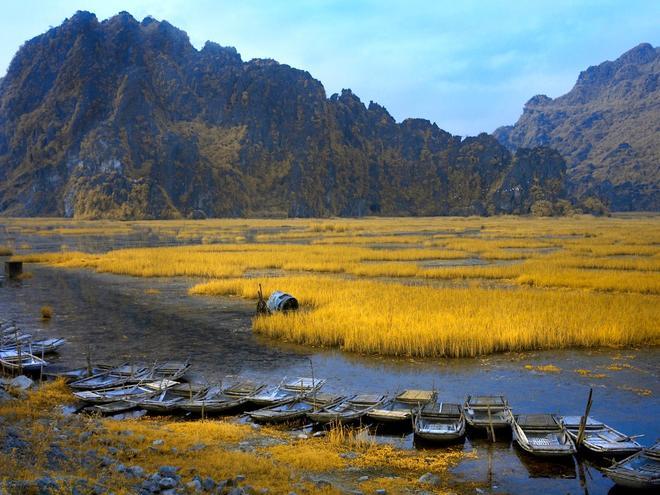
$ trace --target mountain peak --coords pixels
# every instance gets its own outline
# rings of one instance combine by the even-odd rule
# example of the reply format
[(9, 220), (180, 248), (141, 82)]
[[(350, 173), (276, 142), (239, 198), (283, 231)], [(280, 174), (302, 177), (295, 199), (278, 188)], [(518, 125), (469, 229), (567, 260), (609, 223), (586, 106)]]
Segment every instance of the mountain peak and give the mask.
[(88, 24), (94, 22), (98, 22), (97, 18), (95, 14), (91, 12), (82, 10), (78, 10), (74, 15), (64, 21), (63, 25), (75, 25)]
[(613, 61), (606, 61), (581, 72), (575, 85), (567, 94), (553, 99), (543, 96), (534, 96), (524, 107), (522, 116), (514, 126), (501, 127), (493, 133), (503, 145), (512, 150), (522, 147), (545, 145), (556, 148), (567, 160), (574, 193), (579, 196), (598, 195), (614, 210), (660, 210), (660, 180), (657, 164), (660, 160), (660, 135), (657, 130), (660, 104), (660, 50), (647, 43), (641, 43), (624, 53)]
[(616, 61), (622, 64), (646, 64), (652, 61), (660, 55), (660, 48), (654, 48), (650, 43), (640, 43), (640, 44), (621, 55)]

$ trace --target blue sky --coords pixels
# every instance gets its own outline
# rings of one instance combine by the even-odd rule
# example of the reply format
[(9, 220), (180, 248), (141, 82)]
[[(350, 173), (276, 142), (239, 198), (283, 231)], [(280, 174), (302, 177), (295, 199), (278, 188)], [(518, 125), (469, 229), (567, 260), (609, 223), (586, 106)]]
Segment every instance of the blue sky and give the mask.
[(237, 0), (165, 0), (127, 1), (23, 0), (3, 3), (0, 24), (0, 71), (2, 75), (20, 44), (69, 18), (76, 10), (90, 10), (102, 20), (124, 9), (140, 20), (147, 15), (166, 20), (187, 32), (193, 44), (199, 49), (208, 40), (236, 47), (244, 60), (262, 56), (306, 70), (323, 82), (328, 95), (349, 87), (367, 104), (371, 99), (385, 106), (398, 121), (408, 117), (426, 118), (455, 134), (472, 135), (516, 121), (526, 100), (539, 92), (555, 98), (571, 89), (581, 69), (612, 59), (641, 42), (660, 44), (660, 0), (596, 1), (539, 0), (519, 1), (494, 1), (480, 0), (429, 1)]

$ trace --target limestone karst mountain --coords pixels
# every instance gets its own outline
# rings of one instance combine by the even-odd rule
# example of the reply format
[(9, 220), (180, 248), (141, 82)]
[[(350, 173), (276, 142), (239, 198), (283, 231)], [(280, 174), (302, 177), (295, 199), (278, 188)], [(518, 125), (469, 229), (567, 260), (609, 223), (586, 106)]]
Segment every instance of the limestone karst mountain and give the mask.
[(366, 106), (349, 90), (327, 97), (323, 85), (308, 73), (270, 60), (243, 61), (235, 49), (209, 42), (199, 51), (192, 46), (186, 34), (168, 23), (147, 17), (141, 23), (125, 12), (101, 22), (91, 13), (79, 12), (59, 26), (23, 44), (0, 83), (0, 213), (4, 215), (60, 215), (85, 218), (158, 218), (260, 215), (325, 216), (528, 213), (535, 203), (558, 208), (565, 203), (565, 163), (556, 151), (541, 147), (511, 152), (488, 133), (464, 139), (452, 135), (427, 120), (408, 119), (398, 124), (383, 107), (373, 102)]
[(517, 124), (496, 129), (494, 135), (512, 151), (519, 147), (548, 146), (558, 150), (567, 161), (569, 191), (578, 197), (595, 196), (601, 198), (614, 210), (660, 210), (660, 47), (641, 44), (612, 61), (608, 61), (582, 72), (572, 90), (563, 96), (553, 99), (539, 94), (528, 101)]

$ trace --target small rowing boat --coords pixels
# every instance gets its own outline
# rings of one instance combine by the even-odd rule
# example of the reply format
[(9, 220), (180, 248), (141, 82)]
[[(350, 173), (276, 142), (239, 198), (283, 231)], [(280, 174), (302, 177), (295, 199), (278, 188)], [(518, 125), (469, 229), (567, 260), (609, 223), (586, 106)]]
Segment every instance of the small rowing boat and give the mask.
[(511, 410), (505, 397), (500, 395), (494, 396), (470, 396), (466, 398), (463, 408), (464, 413), (467, 424), (474, 428), (485, 429), (506, 429), (510, 427), (512, 417)]
[(345, 397), (332, 394), (322, 393), (318, 392), (304, 399), (297, 399), (291, 402), (260, 409), (247, 413), (252, 420), (259, 423), (283, 423), (297, 421), (305, 417), (309, 412), (338, 403)]
[(177, 384), (178, 382), (167, 380), (160, 380), (160, 381), (135, 384), (96, 390), (86, 390), (74, 392), (75, 397), (86, 402), (97, 404), (119, 401), (134, 401), (139, 399), (153, 396)]
[(369, 419), (376, 422), (388, 424), (404, 424), (411, 421), (414, 414), (423, 406), (435, 400), (437, 395), (435, 391), (413, 390), (406, 390), (393, 398), (370, 410), (366, 414)]
[(414, 426), (414, 434), (416, 439), (435, 442), (448, 442), (457, 440), (461, 438), (465, 435), (466, 424), (464, 415), (460, 404), (442, 402), (438, 403), (435, 402), (424, 405), (415, 417)]
[(275, 386), (266, 387), (255, 393), (248, 396), (248, 401), (255, 405), (266, 407), (283, 404), (316, 392), (325, 384), (326, 380), (301, 377), (289, 380), (285, 379), (279, 385)]
[(55, 379), (59, 378), (64, 379), (67, 383), (107, 372), (114, 366), (98, 364), (90, 368), (84, 367), (69, 369), (64, 369), (60, 366), (55, 365), (46, 367), (43, 372), (44, 377)]
[(36, 372), (47, 366), (48, 363), (42, 359), (26, 352), (20, 352), (17, 350), (4, 350), (0, 352), (0, 369), (5, 369), (13, 372), (17, 371), (30, 372)]
[[(628, 456), (641, 450), (642, 446), (634, 439), (638, 437), (626, 435), (591, 417), (587, 417), (583, 438), (581, 446), (593, 453), (601, 455), (607, 454), (613, 456)], [(563, 416), (562, 422), (573, 441), (577, 441), (582, 417), (580, 416)]]
[(4, 349), (15, 349), (20, 345), (25, 350), (35, 355), (39, 355), (55, 353), (66, 343), (65, 339), (59, 338), (48, 338), (35, 341), (29, 341), (21, 342), (20, 344), (15, 341), (4, 345)]
[(376, 394), (363, 394), (361, 395), (355, 395), (336, 404), (324, 407), (318, 410), (308, 412), (307, 417), (312, 421), (316, 423), (323, 424), (335, 423), (336, 424), (348, 424), (358, 421), (362, 418), (371, 410), (383, 404), (387, 396)]
[(553, 414), (521, 414), (514, 417), (511, 425), (514, 439), (519, 446), (528, 453), (538, 456), (549, 457), (570, 456), (576, 453), (576, 448), (571, 438), (562, 424), (557, 419)]
[(631, 488), (642, 489), (656, 489), (660, 487), (660, 443), (656, 443), (653, 447), (641, 451), (614, 464), (610, 467), (603, 470), (604, 474), (618, 485)]
[(183, 400), (178, 403), (177, 407), (182, 410), (187, 412), (199, 414), (225, 414), (235, 410), (247, 402), (246, 397), (236, 397), (225, 394), (221, 386), (211, 386), (205, 391), (192, 398)]
[(129, 383), (138, 382), (146, 378), (147, 374), (149, 373), (149, 369), (143, 366), (126, 363), (95, 375), (71, 382), (70, 387), (77, 390), (89, 390), (102, 389), (121, 386)]

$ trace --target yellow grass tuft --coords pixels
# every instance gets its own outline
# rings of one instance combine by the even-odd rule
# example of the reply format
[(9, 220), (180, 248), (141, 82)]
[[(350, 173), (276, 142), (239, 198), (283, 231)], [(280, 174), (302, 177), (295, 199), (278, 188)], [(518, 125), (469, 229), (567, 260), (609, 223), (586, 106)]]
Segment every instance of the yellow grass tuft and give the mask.
[(561, 368), (551, 364), (543, 365), (534, 365), (528, 364), (524, 366), (525, 369), (535, 371), (549, 373), (557, 373), (561, 372)]
[(5, 416), (15, 418), (36, 418), (50, 415), (57, 406), (72, 403), (74, 398), (64, 380), (59, 379), (54, 381), (45, 383), (33, 390), (28, 391), (26, 397), (14, 400), (6, 401), (0, 403), (0, 416)]
[(53, 317), (54, 313), (52, 306), (47, 305), (40, 307), (40, 310), (41, 318), (45, 320), (51, 319)]

